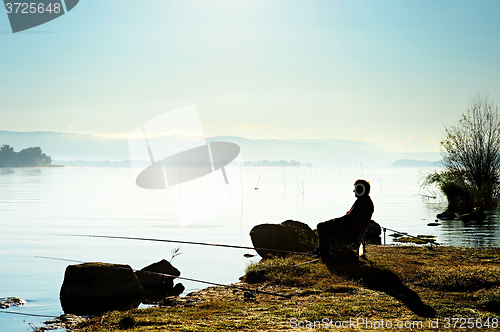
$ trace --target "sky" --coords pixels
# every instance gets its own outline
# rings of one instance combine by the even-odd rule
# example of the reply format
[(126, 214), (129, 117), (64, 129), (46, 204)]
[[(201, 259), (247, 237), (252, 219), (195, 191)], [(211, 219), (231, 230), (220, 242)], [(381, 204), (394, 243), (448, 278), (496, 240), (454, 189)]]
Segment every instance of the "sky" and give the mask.
[(195, 104), (206, 136), (238, 136), (252, 139), (275, 138), (347, 139), (365, 141), (391, 151), (408, 152), (438, 151), (444, 126), (455, 123), (467, 108), (470, 97), (477, 93), (487, 93), (500, 104), (500, 0), (444, 1), (225, 0), (176, 1), (82, 0), (73, 10), (57, 19), (29, 30), (13, 34), (6, 14), (0, 14), (0, 130), (84, 133), (124, 139), (143, 122), (169, 111)]

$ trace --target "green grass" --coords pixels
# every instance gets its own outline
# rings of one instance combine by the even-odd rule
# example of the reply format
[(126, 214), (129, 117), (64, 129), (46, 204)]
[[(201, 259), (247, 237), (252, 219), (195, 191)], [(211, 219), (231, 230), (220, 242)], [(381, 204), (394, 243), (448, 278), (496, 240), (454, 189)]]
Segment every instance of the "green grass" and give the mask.
[(422, 244), (426, 244), (434, 241), (435, 236), (431, 235), (418, 235), (415, 237), (403, 236), (399, 236), (395, 237), (394, 242), (403, 243)]

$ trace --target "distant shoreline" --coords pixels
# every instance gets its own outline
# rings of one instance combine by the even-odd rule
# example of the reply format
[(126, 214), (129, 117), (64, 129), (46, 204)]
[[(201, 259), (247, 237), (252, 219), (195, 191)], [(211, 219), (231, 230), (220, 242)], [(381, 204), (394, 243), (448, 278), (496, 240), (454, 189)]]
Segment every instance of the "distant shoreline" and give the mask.
[(61, 165), (48, 165), (46, 166), (0, 166), (0, 170), (2, 168), (62, 168), (67, 166)]
[(428, 161), (424, 160), (404, 159), (400, 159), (391, 164), (392, 167), (437, 167), (442, 166), (442, 161)]

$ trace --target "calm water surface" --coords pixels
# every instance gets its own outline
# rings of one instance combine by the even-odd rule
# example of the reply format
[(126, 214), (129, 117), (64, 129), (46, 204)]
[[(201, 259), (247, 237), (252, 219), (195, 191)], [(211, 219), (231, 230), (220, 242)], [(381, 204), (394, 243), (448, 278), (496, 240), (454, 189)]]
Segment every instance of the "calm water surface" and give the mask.
[[(444, 221), (440, 227), (427, 227), (446, 206), (441, 199), (423, 199), (421, 195), (426, 193), (419, 188), (419, 168), (338, 168), (334, 167), (254, 168), (246, 167), (247, 187), (244, 203), (219, 216), (195, 225), (180, 227), (175, 208), (167, 191), (147, 190), (136, 187), (131, 169), (90, 168), (0, 169), (0, 297), (17, 296), (29, 301), (25, 307), (0, 310), (0, 331), (32, 331), (28, 323), (39, 325), (45, 319), (5, 314), (11, 312), (56, 316), (63, 314), (59, 302), (59, 291), (68, 262), (38, 258), (40, 256), (83, 261), (97, 261), (128, 264), (138, 269), (164, 258), (170, 260), (172, 250), (179, 247), (182, 254), (171, 261), (181, 272), (181, 276), (221, 283), (235, 283), (251, 260), (243, 257), (247, 250), (151, 242), (58, 236), (53, 234), (91, 234), (159, 238), (251, 246), (249, 232), (253, 226), (262, 223), (278, 223), (290, 219), (302, 221), (314, 228), (318, 222), (343, 215), (353, 203), (352, 183), (358, 178), (365, 178), (373, 184), (371, 195), (375, 205), (374, 219), (383, 226), (415, 234), (435, 234), (439, 243), (456, 246), (485, 247), (499, 246), (498, 214), (491, 212), (486, 222), (465, 224), (460, 221)], [(185, 293), (205, 287), (204, 283), (182, 282), (186, 287)], [(387, 236), (386, 240), (389, 244), (392, 238)]]

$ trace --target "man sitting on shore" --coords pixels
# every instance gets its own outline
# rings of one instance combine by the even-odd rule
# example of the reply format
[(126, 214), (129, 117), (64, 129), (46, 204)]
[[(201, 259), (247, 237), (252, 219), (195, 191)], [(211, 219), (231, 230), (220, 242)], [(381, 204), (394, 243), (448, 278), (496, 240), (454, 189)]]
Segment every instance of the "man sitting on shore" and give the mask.
[(319, 223), (317, 226), (319, 244), (312, 254), (320, 255), (321, 259), (325, 261), (330, 259), (331, 246), (333, 243), (336, 247), (338, 243), (352, 244), (356, 242), (365, 232), (370, 222), (374, 209), (373, 203), (369, 195), (370, 191), (370, 184), (365, 180), (358, 179), (354, 184), (354, 192), (357, 199), (356, 200), (349, 211), (344, 216)]

